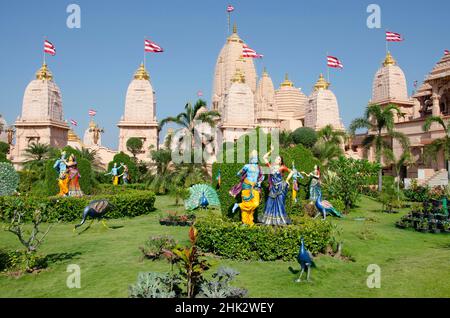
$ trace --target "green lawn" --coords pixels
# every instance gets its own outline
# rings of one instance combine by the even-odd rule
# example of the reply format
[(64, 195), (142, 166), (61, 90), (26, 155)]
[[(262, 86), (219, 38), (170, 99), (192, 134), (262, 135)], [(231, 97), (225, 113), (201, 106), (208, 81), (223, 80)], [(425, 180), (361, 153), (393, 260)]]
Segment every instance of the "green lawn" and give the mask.
[[(312, 283), (293, 283), (296, 276), (289, 271), (289, 266), (299, 268), (296, 262), (239, 262), (215, 258), (211, 260), (215, 266), (228, 265), (240, 271), (235, 285), (249, 289), (249, 297), (450, 297), (450, 236), (443, 234), (426, 234), (395, 228), (394, 223), (403, 214), (389, 215), (378, 212), (379, 204), (365, 197), (359, 207), (343, 220), (332, 219), (343, 228), (344, 250), (352, 256), (353, 261), (345, 261), (325, 256), (315, 258), (317, 266), (312, 272)], [(72, 233), (73, 224), (59, 224), (54, 227), (41, 247), (44, 254), (53, 254), (55, 261), (44, 271), (37, 274), (27, 274), (17, 278), (0, 274), (0, 297), (128, 297), (128, 285), (135, 282), (139, 271), (169, 271), (169, 264), (165, 261), (140, 261), (141, 253), (138, 248), (148, 237), (163, 234), (171, 235), (181, 242), (187, 241), (187, 227), (161, 227), (157, 219), (168, 211), (183, 211), (172, 205), (173, 198), (158, 197), (156, 203), (157, 211), (150, 215), (128, 219), (110, 220), (107, 224), (115, 229), (105, 229), (97, 222), (87, 231), (80, 235)], [(67, 264), (78, 264), (81, 268), (81, 289), (66, 288)], [(381, 266), (381, 289), (369, 289), (366, 285), (367, 275), (366, 270), (369, 263)], [(0, 248), (19, 248), (17, 237), (0, 229)], [(368, 221), (357, 221), (357, 217), (364, 217)]]

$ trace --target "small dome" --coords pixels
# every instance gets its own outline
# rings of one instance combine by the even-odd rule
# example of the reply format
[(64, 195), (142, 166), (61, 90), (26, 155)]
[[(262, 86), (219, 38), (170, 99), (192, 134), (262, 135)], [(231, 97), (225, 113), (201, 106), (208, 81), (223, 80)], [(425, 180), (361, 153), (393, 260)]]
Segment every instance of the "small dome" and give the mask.
[(134, 79), (141, 80), (149, 80), (150, 78), (148, 73), (145, 68), (144, 64), (142, 63), (136, 72), (134, 76)]
[(43, 63), (42, 67), (36, 72), (36, 79), (41, 80), (47, 80), (51, 81), (53, 78), (53, 76), (51, 72), (48, 68), (46, 63)]

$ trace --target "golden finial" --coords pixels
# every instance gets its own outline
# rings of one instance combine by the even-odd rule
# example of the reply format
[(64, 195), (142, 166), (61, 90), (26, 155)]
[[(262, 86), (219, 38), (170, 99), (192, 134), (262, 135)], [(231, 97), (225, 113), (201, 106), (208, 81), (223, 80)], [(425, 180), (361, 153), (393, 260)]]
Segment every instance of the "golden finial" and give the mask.
[(263, 76), (268, 76), (268, 73), (266, 68), (264, 65), (263, 72)]
[(41, 80), (52, 80), (53, 78), (52, 74), (48, 68), (46, 63), (43, 63), (42, 67), (40, 69), (36, 74), (36, 79)]
[(97, 126), (91, 117), (89, 124), (89, 128), (95, 128)]
[(245, 83), (245, 76), (243, 72), (239, 69), (237, 67), (235, 74), (231, 80), (234, 83)]
[(288, 73), (285, 74), (285, 79), (283, 83), (281, 83), (280, 87), (292, 87), (294, 86), (293, 82), (289, 80)]
[(319, 80), (317, 82), (314, 87), (315, 92), (316, 91), (319, 90), (325, 90), (329, 88), (330, 84), (330, 83), (326, 81), (323, 75), (324, 74), (320, 74)]
[(396, 65), (396, 61), (393, 57), (389, 51), (388, 51), (384, 62), (383, 65), (383, 66), (387, 67), (385, 66), (392, 65)]
[(136, 72), (134, 76), (135, 79), (140, 80), (149, 80), (150, 78), (148, 73), (145, 68), (143, 63), (142, 62), (139, 68)]
[(68, 134), (68, 141), (77, 142), (81, 140), (79, 138), (76, 134), (72, 129), (69, 129)]
[(235, 22), (233, 25), (233, 34), (237, 34), (237, 26)]

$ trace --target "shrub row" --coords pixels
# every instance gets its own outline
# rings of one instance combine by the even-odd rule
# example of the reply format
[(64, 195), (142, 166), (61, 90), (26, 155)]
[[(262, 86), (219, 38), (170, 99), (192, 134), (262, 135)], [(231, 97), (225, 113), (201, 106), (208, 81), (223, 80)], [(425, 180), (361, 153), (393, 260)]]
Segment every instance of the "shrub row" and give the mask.
[(4, 220), (9, 220), (17, 208), (27, 212), (25, 221), (30, 221), (33, 214), (37, 209), (41, 211), (44, 222), (54, 222), (56, 221), (69, 222), (80, 219), (84, 208), (90, 201), (98, 199), (106, 199), (116, 207), (106, 214), (107, 218), (133, 217), (149, 213), (154, 211), (155, 194), (150, 191), (143, 191), (133, 190), (126, 193), (121, 193), (114, 195), (107, 195), (85, 196), (81, 198), (61, 197), (44, 197), (10, 196), (0, 197), (0, 218)]
[(206, 252), (210, 252), (222, 257), (241, 260), (255, 260), (270, 261), (279, 260), (290, 261), (296, 259), (299, 251), (300, 242), (300, 238), (303, 237), (307, 248), (311, 253), (316, 254), (324, 251), (331, 241), (332, 231), (332, 227), (330, 223), (326, 221), (318, 221), (308, 218), (301, 218), (299, 224), (281, 227), (261, 226), (245, 227), (233, 222), (215, 217), (198, 220), (195, 225), (199, 232), (198, 246)]

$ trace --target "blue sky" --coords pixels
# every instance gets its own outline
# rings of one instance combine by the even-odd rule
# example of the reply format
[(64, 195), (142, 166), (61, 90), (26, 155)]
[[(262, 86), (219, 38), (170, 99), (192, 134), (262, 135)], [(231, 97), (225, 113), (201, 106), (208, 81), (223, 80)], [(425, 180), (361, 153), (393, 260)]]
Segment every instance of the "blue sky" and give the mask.
[[(450, 49), (448, 18), (450, 4), (449, 0), (411, 1), (404, 0), (388, 1), (298, 1), (290, 0), (280, 1), (248, 0), (244, 1), (178, 0), (155, 1), (149, 0), (110, 1), (100, 0), (70, 0), (10, 1), (0, 0), (0, 33), (3, 45), (0, 51), (0, 112), (11, 124), (20, 113), (24, 89), (42, 63), (42, 44), (44, 35), (58, 48), (56, 57), (48, 57), (47, 61), (62, 92), (65, 119), (77, 119), (79, 124), (75, 130), (81, 136), (88, 123), (88, 109), (93, 108), (98, 111), (96, 119), (105, 129), (102, 142), (109, 147), (117, 148), (118, 132), (117, 123), (123, 113), (126, 89), (135, 71), (143, 59), (143, 37), (148, 36), (165, 49), (165, 54), (147, 54), (147, 66), (157, 98), (157, 119), (180, 113), (187, 101), (195, 101), (197, 90), (203, 90), (205, 99), (210, 100), (215, 61), (227, 36), (227, 17), (225, 9), (229, 2), (236, 7), (232, 20), (238, 24), (238, 34), (252, 47), (265, 56), (256, 62), (258, 74), (266, 66), (277, 88), (287, 71), (295, 84), (308, 94), (321, 72), (326, 73), (325, 60), (326, 51), (341, 58), (346, 68), (342, 71), (331, 70), (332, 89), (338, 98), (341, 116), (346, 126), (356, 117), (362, 114), (370, 98), (373, 77), (385, 55), (384, 29), (401, 33), (406, 37), (406, 42), (391, 44), (391, 51), (406, 74), (410, 92), (415, 79), (421, 81), (443, 55), (444, 49)], [(373, 2), (381, 6), (382, 29), (370, 29), (366, 27), (367, 6)], [(66, 8), (71, 2), (81, 6), (81, 29), (68, 29)]]

